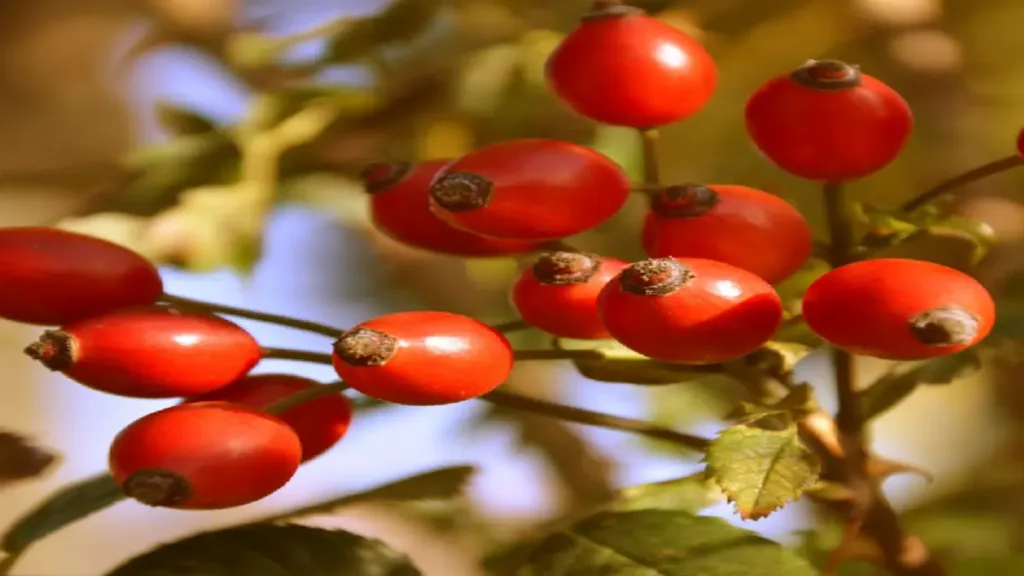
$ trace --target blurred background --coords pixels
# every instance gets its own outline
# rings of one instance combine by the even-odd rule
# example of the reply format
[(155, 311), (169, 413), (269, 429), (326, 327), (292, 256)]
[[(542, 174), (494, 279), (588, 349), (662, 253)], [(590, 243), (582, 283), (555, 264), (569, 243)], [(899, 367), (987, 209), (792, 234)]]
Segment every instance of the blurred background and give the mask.
[[(505, 294), (518, 269), (515, 260), (457, 260), (404, 248), (372, 231), (355, 174), (368, 161), (453, 157), (484, 143), (519, 137), (549, 137), (586, 143), (613, 157), (638, 179), (639, 143), (633, 131), (594, 125), (563, 109), (546, 91), (542, 73), (545, 56), (588, 8), (588, 0), (399, 0), (395, 5), (377, 0), (40, 0), (0, 3), (0, 225), (61, 224), (130, 245), (163, 264), (170, 293), (300, 316), (343, 327), (383, 312), (427, 308), (451, 310), (496, 323), (514, 318)], [(952, 173), (1010, 154), (1024, 115), (1023, 2), (1011, 0), (691, 0), (634, 2), (701, 39), (718, 62), (721, 83), (711, 104), (695, 118), (664, 130), (661, 144), (665, 180), (747, 184), (779, 194), (799, 206), (820, 231), (819, 190), (773, 169), (748, 143), (741, 124), (744, 100), (760, 83), (813, 57), (849, 60), (899, 90), (916, 111), (916, 133), (902, 160), (854, 187), (865, 203), (891, 208)], [(224, 526), (445, 465), (478, 465), (467, 500), (430, 514), (397, 506), (364, 505), (312, 520), (376, 536), (409, 553), (429, 576), (481, 575), (478, 560), (489, 548), (559, 514), (583, 510), (622, 486), (682, 476), (701, 467), (695, 457), (614, 432), (597, 431), (469, 402), (451, 407), (378, 409), (358, 416), (347, 440), (303, 469), (286, 489), (256, 505), (220, 513), (172, 512), (123, 503), (40, 543), (24, 558), (17, 573), (35, 576), (93, 576), (157, 544), (203, 529)], [(913, 529), (943, 554), (982, 557), (1021, 553), (1021, 466), (1024, 462), (1024, 398), (1017, 390), (1021, 365), (993, 365), (951, 385), (925, 387), (873, 426), (879, 454), (931, 471), (936, 482), (900, 475), (886, 483), (897, 505), (909, 512)], [(109, 441), (126, 423), (170, 403), (120, 399), (87, 390), (48, 372), (20, 354), (40, 330), (0, 322), (0, 362), (6, 377), (0, 424), (63, 452), (62, 465), (45, 478), (4, 488), (0, 495), (0, 525), (8, 524), (61, 484), (104, 470)], [(712, 435), (727, 411), (731, 387), (713, 380), (650, 388), (589, 381), (558, 362), (519, 367), (509, 386), (530, 394)], [(267, 212), (231, 204), (231, 184), (239, 174), (239, 152), (226, 130), (247, 120), (255, 93), (284, 95), (282, 115), (325, 93), (340, 98), (346, 112), (318, 138), (281, 158), (275, 207)], [(1020, 171), (975, 184), (954, 208), (998, 239), (981, 264), (967, 263), (1000, 297), (1003, 336), (1023, 337), (1024, 291), (1024, 208), (1019, 204), (1024, 174)], [(583, 248), (628, 259), (641, 258), (637, 229), (645, 206), (635, 201), (612, 222), (573, 241)], [(816, 546), (800, 532), (814, 525), (814, 510), (801, 503), (748, 527), (789, 543)], [(359, 19), (328, 26), (331, 36), (295, 43), (281, 67), (267, 60), (269, 38), (307, 31), (344, 17)], [(326, 350), (326, 339), (244, 322), (267, 345)], [(800, 375), (816, 387), (824, 407), (833, 407), (825, 359), (814, 355), (800, 365)], [(267, 361), (260, 372), (289, 371), (327, 381), (331, 369)], [(223, 225), (226, 213), (257, 217), (259, 232)], [(882, 362), (866, 362), (861, 374), (866, 384), (889, 368)], [(710, 511), (742, 525), (723, 503)]]

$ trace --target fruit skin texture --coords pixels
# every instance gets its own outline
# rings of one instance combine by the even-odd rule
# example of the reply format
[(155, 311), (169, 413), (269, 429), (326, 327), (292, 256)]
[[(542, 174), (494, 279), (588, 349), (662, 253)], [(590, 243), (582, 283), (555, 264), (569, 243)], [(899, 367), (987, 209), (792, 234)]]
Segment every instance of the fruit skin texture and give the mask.
[[(756, 350), (773, 336), (781, 323), (783, 312), (781, 299), (768, 283), (754, 274), (728, 264), (704, 259), (684, 258), (651, 259), (633, 264), (605, 286), (599, 298), (599, 311), (604, 325), (617, 341), (636, 352), (660, 361), (694, 365), (719, 363), (743, 356)], [(675, 275), (681, 272), (685, 283), (661, 295), (640, 295), (624, 284), (642, 275), (658, 281), (668, 277), (666, 262), (676, 267)]]
[[(605, 284), (617, 275), (628, 263), (614, 258), (558, 253), (540, 256), (538, 264), (523, 271), (511, 289), (511, 301), (522, 319), (531, 325), (559, 337), (579, 339), (606, 339), (612, 337), (600, 320), (597, 309), (597, 299)], [(543, 282), (538, 274), (537, 266), (548, 264), (554, 258), (576, 258), (589, 261), (596, 270), (581, 270), (578, 277), (566, 282)], [(540, 277), (545, 277), (543, 269)]]
[(687, 191), (674, 195), (670, 189), (653, 200), (653, 208), (648, 211), (642, 231), (642, 242), (646, 254), (653, 258), (670, 257), (699, 258), (720, 261), (752, 272), (771, 284), (777, 284), (799, 270), (810, 257), (813, 247), (812, 231), (803, 215), (793, 206), (781, 198), (763, 191), (739, 185), (710, 185), (705, 187), (686, 186)]
[(333, 364), (339, 376), (354, 389), (378, 400), (407, 405), (439, 405), (453, 403), (477, 397), (493, 390), (505, 381), (511, 370), (514, 360), (511, 345), (503, 335), (487, 325), (466, 316), (436, 311), (412, 311), (381, 316), (365, 322), (344, 333), (335, 344)]
[(476, 234), (497, 238), (530, 241), (560, 239), (594, 228), (614, 216), (627, 201), (632, 186), (623, 170), (610, 159), (591, 149), (569, 142), (541, 139), (519, 139), (492, 144), (473, 151), (449, 164), (436, 177), (431, 187), (431, 208), (438, 217), (454, 227)]
[(630, 10), (627, 14), (585, 18), (560, 44), (546, 62), (546, 76), (549, 87), (565, 104), (580, 115), (604, 124), (642, 128), (653, 128), (683, 120), (702, 109), (711, 97), (717, 85), (717, 66), (702, 45), (685, 33), (638, 10)]
[[(408, 167), (408, 172), (395, 182), (375, 189), (372, 172), (366, 175), (367, 187), (371, 192), (370, 201), (370, 214), (376, 228), (390, 237), (407, 245), (442, 254), (469, 257), (501, 256), (528, 252), (537, 248), (538, 242), (503, 240), (484, 237), (453, 228), (441, 220), (431, 211), (428, 190), (431, 182), (439, 170), (452, 160), (433, 160)], [(395, 167), (401, 171), (405, 167)]]
[(150, 505), (182, 509), (209, 510), (236, 507), (262, 499), (284, 486), (296, 472), (302, 456), (302, 448), (299, 438), (289, 425), (273, 416), (249, 407), (221, 402), (206, 402), (174, 406), (145, 416), (126, 427), (113, 440), (109, 453), (110, 474), (129, 496)]
[(1018, 134), (1016, 141), (1016, 152), (1019, 157), (1024, 161), (1024, 129), (1021, 129)]
[(57, 326), (121, 308), (151, 304), (163, 294), (163, 283), (156, 268), (142, 256), (114, 243), (85, 235), (47, 227), (0, 228), (0, 317), (27, 324)]
[(121, 396), (140, 398), (164, 398), (189, 397), (207, 393), (230, 384), (247, 374), (262, 359), (261, 347), (251, 335), (236, 324), (212, 314), (185, 312), (168, 307), (151, 306), (123, 310), (69, 324), (57, 331), (48, 331), (39, 341), (26, 349), (26, 353), (49, 367), (90, 388)]
[[(745, 113), (746, 130), (756, 147), (775, 164), (787, 172), (809, 180), (836, 182), (859, 178), (880, 170), (896, 158), (908, 140), (913, 126), (913, 117), (909, 106), (899, 94), (880, 81), (843, 64), (832, 61), (812, 61), (792, 74), (772, 78), (755, 91), (746, 104)], [(859, 85), (843, 88), (815, 89), (794, 80), (815, 67), (823, 74), (854, 73), (859, 76)], [(840, 65), (849, 67), (844, 71), (837, 70)]]
[[(342, 439), (348, 431), (353, 413), (351, 403), (347, 397), (339, 393), (313, 399), (290, 409), (276, 416), (297, 432), (303, 448), (302, 462), (306, 462), (324, 453)], [(309, 379), (287, 374), (260, 374), (246, 377), (228, 386), (195, 398), (188, 399), (186, 403), (217, 401), (233, 403), (260, 409), (265, 409), (276, 402), (299, 392), (320, 386), (318, 382)]]
[[(981, 341), (991, 330), (995, 317), (995, 305), (988, 291), (973, 278), (957, 270), (930, 262), (894, 258), (865, 260), (837, 268), (818, 278), (806, 291), (803, 301), (803, 315), (809, 327), (828, 342), (851, 353), (893, 360), (916, 360), (943, 356), (961, 351)], [(950, 306), (961, 308), (978, 321), (967, 341), (950, 345), (927, 345), (916, 337), (911, 325), (915, 317), (927, 311)]]

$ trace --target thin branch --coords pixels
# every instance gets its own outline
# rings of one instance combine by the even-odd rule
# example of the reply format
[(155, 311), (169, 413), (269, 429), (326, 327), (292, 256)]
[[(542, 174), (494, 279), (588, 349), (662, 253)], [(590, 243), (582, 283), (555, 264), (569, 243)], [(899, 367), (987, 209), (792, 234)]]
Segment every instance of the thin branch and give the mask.
[(337, 338), (344, 330), (340, 328), (314, 322), (242, 308), (191, 299), (166, 294), (161, 297), (162, 302), (176, 306), (249, 319), (318, 334), (333, 338)]
[(262, 357), (266, 359), (289, 360), (319, 364), (332, 365), (332, 354), (320, 353), (302, 350), (275, 348), (262, 348)]
[(943, 181), (903, 204), (900, 209), (909, 213), (937, 199), (941, 196), (956, 189), (960, 188), (979, 180), (1004, 172), (1024, 164), (1024, 160), (1018, 155), (1014, 155), (1001, 158), (979, 166)]

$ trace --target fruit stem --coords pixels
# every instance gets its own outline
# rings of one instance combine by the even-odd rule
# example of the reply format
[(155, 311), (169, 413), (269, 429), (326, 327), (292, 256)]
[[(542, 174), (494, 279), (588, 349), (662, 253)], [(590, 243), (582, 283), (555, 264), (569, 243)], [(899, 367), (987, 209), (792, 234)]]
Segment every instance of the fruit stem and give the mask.
[(657, 147), (660, 136), (659, 130), (655, 128), (649, 129), (641, 129), (639, 132), (641, 137), (643, 180), (642, 187), (649, 189), (654, 189), (659, 185), (661, 180), (660, 176)]
[(495, 330), (504, 334), (522, 331), (530, 329), (531, 325), (522, 320), (513, 320), (507, 322), (492, 324), (491, 327)]
[(333, 355), (302, 350), (275, 348), (262, 348), (262, 359), (290, 360), (295, 361), (331, 365)]
[(268, 414), (279, 415), (301, 404), (323, 397), (343, 392), (349, 388), (343, 381), (340, 381), (313, 387), (297, 392), (269, 405), (265, 410)]
[(1016, 154), (1002, 158), (983, 164), (952, 177), (936, 185), (901, 205), (901, 210), (905, 212), (913, 211), (949, 192), (977, 181), (1009, 170), (1024, 164), (1024, 158)]
[(535, 350), (519, 350), (514, 352), (515, 361), (539, 361), (562, 360), (601, 360), (605, 356), (596, 350), (588, 349), (576, 349), (572, 350), (550, 349), (537, 349)]
[(249, 319), (265, 323), (273, 324), (335, 338), (345, 330), (339, 328), (291, 317), (196, 300), (168, 294), (164, 294), (161, 298), (162, 302), (176, 306)]

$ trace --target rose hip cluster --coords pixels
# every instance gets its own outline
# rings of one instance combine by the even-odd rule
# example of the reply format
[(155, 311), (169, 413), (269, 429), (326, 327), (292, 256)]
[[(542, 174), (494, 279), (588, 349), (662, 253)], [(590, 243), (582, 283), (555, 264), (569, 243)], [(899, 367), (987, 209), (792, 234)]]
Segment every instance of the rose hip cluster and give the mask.
[[(785, 314), (774, 285), (796, 273), (812, 255), (812, 233), (801, 213), (774, 194), (736, 184), (691, 184), (635, 187), (616, 163), (587, 147), (555, 140), (523, 139), (484, 146), (459, 158), (371, 165), (363, 173), (376, 228), (408, 246), (467, 258), (539, 253), (511, 288), (511, 301), (525, 323), (560, 338), (612, 340), (657, 361), (695, 365), (723, 363), (753, 353), (776, 335)], [(110, 449), (110, 471), (127, 495), (150, 505), (189, 509), (226, 508), (259, 500), (285, 485), (301, 464), (323, 453), (346, 435), (353, 407), (340, 392), (315, 398), (273, 415), (268, 406), (320, 384), (290, 375), (249, 375), (267, 351), (241, 327), (217, 315), (168, 305), (157, 269), (134, 252), (104, 241), (51, 228), (0, 228), (0, 318), (53, 327), (25, 352), (86, 387), (131, 398), (184, 398), (179, 405), (147, 415), (121, 431)], [(616, 2), (598, 2), (548, 59), (549, 86), (568, 107), (597, 122), (648, 130), (684, 119), (700, 110), (712, 96), (718, 76), (714, 61), (696, 41), (669, 25)], [(803, 296), (803, 318), (829, 344), (853, 353), (888, 359), (916, 360), (956, 353), (981, 341), (993, 327), (994, 303), (983, 287), (960, 271), (920, 260), (875, 259), (839, 266), (816, 281)], [(778, 167), (806, 179), (836, 183), (863, 177), (888, 165), (903, 148), (913, 125), (910, 108), (894, 90), (852, 66), (836, 61), (810, 61), (791, 73), (769, 79), (747, 100), (746, 129), (755, 146)], [(330, 360), (345, 385), (376, 400), (405, 405), (442, 405), (486, 395), (504, 383), (513, 366), (516, 354), (502, 332), (469, 317), (439, 311), (413, 311), (373, 318), (339, 334)], [(638, 240), (650, 259), (632, 263), (570, 249), (563, 239), (600, 226), (619, 212), (633, 191), (649, 196), (649, 208)]]

